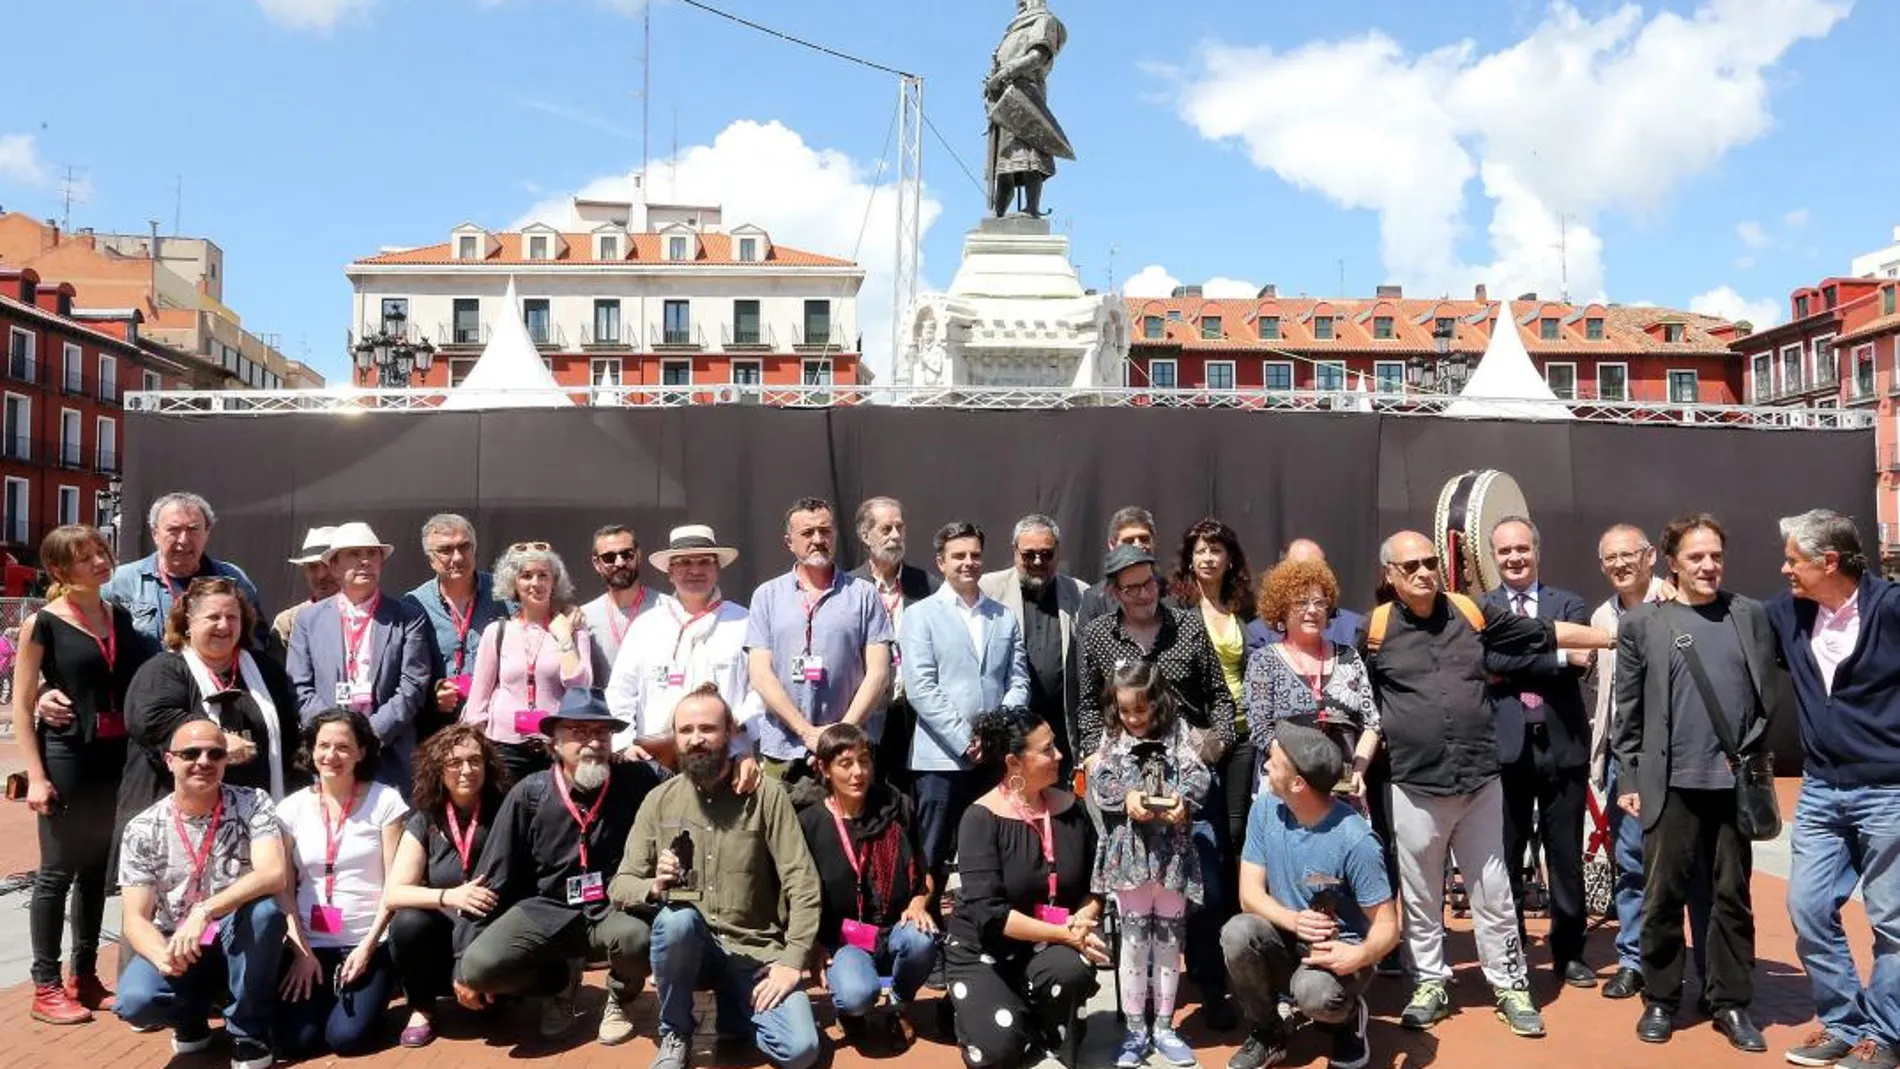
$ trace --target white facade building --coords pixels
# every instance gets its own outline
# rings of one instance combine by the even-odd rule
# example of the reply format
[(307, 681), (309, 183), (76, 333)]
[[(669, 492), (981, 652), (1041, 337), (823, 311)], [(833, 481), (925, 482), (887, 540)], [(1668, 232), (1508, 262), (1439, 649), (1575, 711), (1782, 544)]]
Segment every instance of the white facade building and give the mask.
[(1894, 243), (1886, 248), (1853, 258), (1850, 274), (1859, 277), (1900, 278), (1900, 227), (1895, 227), (1893, 233)]

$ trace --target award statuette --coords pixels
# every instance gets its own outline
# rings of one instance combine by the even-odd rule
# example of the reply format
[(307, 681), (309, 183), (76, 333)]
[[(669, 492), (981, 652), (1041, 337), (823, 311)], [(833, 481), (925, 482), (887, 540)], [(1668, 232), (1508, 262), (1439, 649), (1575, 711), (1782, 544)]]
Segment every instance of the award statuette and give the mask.
[(696, 856), (697, 847), (690, 824), (680, 821), (662, 822), (662, 837), (666, 844), (665, 848), (675, 856), (678, 871), (674, 883), (665, 890), (665, 900), (669, 902), (698, 902), (701, 898)]
[(1182, 805), (1182, 799), (1168, 785), (1166, 743), (1151, 740), (1138, 743), (1130, 749), (1141, 769), (1142, 803), (1145, 809), (1154, 814), (1172, 813)]

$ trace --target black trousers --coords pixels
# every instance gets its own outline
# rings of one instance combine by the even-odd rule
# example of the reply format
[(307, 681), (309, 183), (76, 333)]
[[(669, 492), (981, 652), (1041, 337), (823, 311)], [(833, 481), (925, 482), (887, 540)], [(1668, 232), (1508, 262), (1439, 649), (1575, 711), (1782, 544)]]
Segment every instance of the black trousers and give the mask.
[(1713, 1009), (1746, 1008), (1753, 998), (1754, 926), (1749, 882), (1752, 868), (1752, 844), (1738, 831), (1733, 790), (1688, 790), (1671, 787), (1666, 793), (1662, 814), (1643, 837), (1645, 880), (1640, 947), (1647, 1003), (1673, 1012), (1679, 1008), (1685, 961), (1684, 914), (1695, 867), (1701, 863), (1709, 874), (1712, 893), (1705, 993)]
[(389, 945), (398, 982), (411, 1009), (429, 1013), (436, 999), (451, 996), (455, 959), (453, 945), (454, 922), (447, 913), (438, 910), (405, 908), (394, 911), (389, 928)]
[(75, 975), (95, 973), (114, 839), (113, 833), (117, 791), (124, 760), (124, 744), (100, 743), (73, 748), (42, 736), (44, 766), (57, 795), (52, 812), (37, 819), (40, 859), (29, 906), (29, 930), (32, 953), (31, 975), (36, 986), (61, 982), (62, 923), (70, 919), (72, 964)]
[(1031, 1045), (1042, 1045), (1064, 1065), (1075, 1067), (1079, 1033), (1077, 1022), (1079, 1011), (1096, 989), (1095, 969), (1070, 947), (1048, 945), (1000, 959), (951, 940), (945, 947), (956, 1036), (966, 1066), (976, 1069), (1012, 1069), (1023, 1064)]
[(1522, 947), (1528, 948), (1524, 918), (1525, 859), (1534, 836), (1540, 844), (1547, 872), (1550, 930), (1548, 945), (1555, 965), (1582, 959), (1586, 932), (1583, 877), (1583, 835), (1588, 799), (1587, 768), (1559, 768), (1552, 759), (1547, 731), (1540, 725), (1527, 725), (1524, 749), (1518, 760), (1500, 770), (1504, 802), (1504, 843)]

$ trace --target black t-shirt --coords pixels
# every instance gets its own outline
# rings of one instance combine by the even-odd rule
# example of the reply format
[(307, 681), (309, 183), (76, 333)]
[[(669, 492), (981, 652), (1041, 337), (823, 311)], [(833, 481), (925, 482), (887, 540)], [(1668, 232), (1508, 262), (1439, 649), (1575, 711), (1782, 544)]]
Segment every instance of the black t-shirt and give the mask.
[[(1724, 597), (1703, 606), (1662, 605), (1663, 620), (1690, 636), (1732, 736), (1740, 739), (1744, 733), (1736, 727), (1752, 715), (1756, 699), (1741, 638), (1730, 613), (1730, 599)], [(1669, 786), (1682, 789), (1733, 789), (1733, 775), (1682, 651), (1672, 645), (1670, 663), (1671, 716)]]
[[(948, 923), (949, 935), (961, 944), (978, 946), (996, 956), (1011, 956), (1029, 945), (1006, 937), (1002, 929), (1011, 910), (1033, 918), (1036, 908), (1048, 902), (1050, 868), (1043, 856), (1039, 825), (1012, 817), (1002, 817), (980, 803), (967, 808), (961, 819), (958, 834), (959, 904)], [(1080, 801), (1074, 801), (1063, 811), (1051, 815), (1057, 879), (1054, 905), (1073, 911), (1090, 897), (1090, 878), (1097, 841), (1095, 829)]]
[[(471, 877), (491, 830), (494, 812), (478, 804), (479, 814), (466, 867), (451, 837), (444, 812), (426, 813), (419, 810), (411, 811), (405, 822), (405, 834), (414, 838), (423, 846), (425, 853), (425, 887), (447, 889), (459, 886)], [(466, 814), (458, 814), (463, 834), (469, 833)]]
[[(1063, 677), (1063, 647), (1056, 581), (1052, 580), (1045, 587), (1041, 596), (1032, 600), (1024, 590), (1023, 632), (1030, 687), (1029, 708), (1054, 724), (1066, 723)], [(1066, 734), (1058, 731), (1058, 738), (1067, 743)]]
[(60, 745), (72, 747), (95, 742), (100, 711), (112, 711), (121, 714), (121, 737), (108, 742), (122, 751), (124, 746), (123, 719), (126, 693), (133, 675), (146, 658), (140, 638), (129, 613), (113, 606), (111, 614), (114, 659), (109, 664), (99, 641), (55, 612), (43, 610), (37, 614), (32, 633), (33, 641), (42, 648), (41, 674), (48, 687), (62, 691), (70, 699), (75, 716), (71, 724), (56, 728), (41, 724), (37, 730), (43, 739), (60, 741)]

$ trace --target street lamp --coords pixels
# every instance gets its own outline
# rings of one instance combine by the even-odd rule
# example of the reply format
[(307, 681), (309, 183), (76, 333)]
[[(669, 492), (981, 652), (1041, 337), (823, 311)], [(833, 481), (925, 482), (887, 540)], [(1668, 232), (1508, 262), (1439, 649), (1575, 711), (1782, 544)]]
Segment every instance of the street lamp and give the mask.
[(1406, 376), (1409, 385), (1416, 391), (1429, 393), (1442, 391), (1454, 394), (1461, 392), (1468, 378), (1468, 357), (1464, 352), (1451, 350), (1455, 327), (1449, 322), (1441, 319), (1434, 327), (1432, 338), (1434, 357), (1428, 358), (1421, 354), (1414, 354), (1407, 363)]
[(405, 332), (406, 312), (399, 307), (384, 309), (382, 329), (373, 335), (366, 335), (350, 344), (348, 350), (359, 376), (364, 379), (367, 386), (371, 371), (377, 372), (378, 385), (386, 387), (407, 387), (417, 374), (426, 375), (433, 363), (436, 348), (426, 339), (410, 339)]

